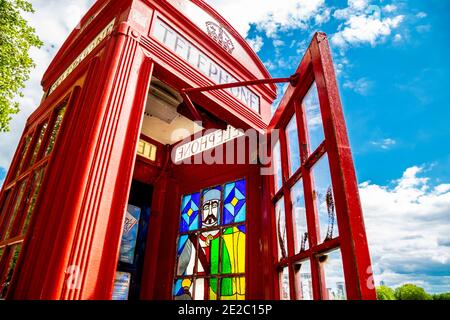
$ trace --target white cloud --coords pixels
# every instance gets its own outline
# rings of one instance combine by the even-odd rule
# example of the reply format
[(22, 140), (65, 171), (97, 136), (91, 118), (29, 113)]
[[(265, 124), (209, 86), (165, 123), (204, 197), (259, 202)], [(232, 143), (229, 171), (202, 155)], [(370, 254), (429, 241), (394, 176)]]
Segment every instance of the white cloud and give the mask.
[(260, 36), (256, 36), (255, 38), (251, 39), (247, 39), (247, 41), (252, 48), (255, 52), (259, 52), (263, 46), (264, 44), (263, 38)]
[(206, 0), (211, 5), (233, 25), (242, 36), (246, 37), (252, 24), (256, 25), (258, 29), (262, 30), (270, 37), (277, 37), (277, 32), (295, 29), (306, 29), (313, 19), (316, 24), (320, 24), (329, 20), (330, 13), (325, 4), (325, 0), (278, 0), (275, 4), (273, 0), (248, 0), (244, 1), (238, 0)]
[(391, 35), (392, 31), (400, 26), (404, 19), (404, 15), (397, 15), (386, 17), (382, 17), (382, 11), (389, 13), (395, 12), (396, 8), (394, 5), (387, 5), (382, 8), (372, 5), (370, 0), (348, 0), (348, 8), (337, 10), (333, 13), (334, 18), (345, 21), (339, 27), (339, 31), (332, 36), (331, 40), (333, 44), (341, 48), (345, 48), (351, 45), (368, 44), (374, 46), (383, 41)]
[(373, 82), (369, 80), (366, 78), (360, 78), (359, 80), (353, 81), (348, 80), (344, 82), (343, 87), (352, 90), (357, 93), (361, 95), (365, 96), (369, 94), (371, 89), (373, 86)]
[(78, 0), (67, 1), (53, 0), (41, 1), (33, 0), (32, 3), (36, 12), (33, 14), (26, 14), (25, 17), (35, 29), (40, 38), (44, 41), (44, 46), (40, 49), (31, 49), (31, 55), (36, 64), (36, 68), (31, 73), (30, 79), (26, 84), (26, 88), (23, 90), (24, 98), (20, 99), (21, 111), (18, 115), (14, 115), (10, 125), (11, 131), (7, 133), (0, 133), (0, 167), (8, 169), (28, 117), (39, 105), (43, 93), (40, 83), (42, 77), (52, 58), (72, 30), (79, 22), (82, 16), (96, 0)]
[(416, 14), (416, 17), (420, 19), (426, 18), (428, 16), (427, 13), (423, 12), (420, 12)]
[(391, 186), (382, 186), (367, 182), (360, 184), (360, 191), (369, 243), (377, 282), (383, 280), (389, 286), (397, 286), (407, 282), (421, 285), (430, 291), (450, 291), (450, 243), (448, 235), (450, 228), (450, 184), (442, 184), (432, 187), (430, 178), (421, 176), (425, 172), (424, 168), (415, 166), (407, 169), (399, 180), (394, 181)]
[(378, 141), (372, 141), (371, 144), (376, 147), (386, 150), (390, 149), (398, 143), (393, 139), (389, 138)]

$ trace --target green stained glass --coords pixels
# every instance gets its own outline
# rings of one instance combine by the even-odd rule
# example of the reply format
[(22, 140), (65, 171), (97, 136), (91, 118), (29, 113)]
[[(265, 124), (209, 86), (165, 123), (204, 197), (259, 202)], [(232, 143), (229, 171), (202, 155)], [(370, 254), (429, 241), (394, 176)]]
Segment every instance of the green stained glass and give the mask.
[(234, 278), (223, 278), (221, 281), (220, 291), (221, 295), (220, 300), (244, 300), (245, 298), (246, 289), (245, 278), (243, 277), (238, 277)]
[(245, 229), (243, 225), (238, 227), (234, 227), (226, 228), (222, 236), (222, 250), (221, 273), (224, 274), (228, 274), (245, 273), (245, 266), (246, 254), (245, 256), (246, 238)]

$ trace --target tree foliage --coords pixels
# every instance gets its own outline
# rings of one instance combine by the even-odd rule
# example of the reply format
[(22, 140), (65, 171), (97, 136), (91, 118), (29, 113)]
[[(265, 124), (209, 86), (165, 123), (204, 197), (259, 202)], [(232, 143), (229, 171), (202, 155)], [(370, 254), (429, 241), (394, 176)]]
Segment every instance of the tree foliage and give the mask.
[(19, 112), (19, 104), (16, 99), (24, 95), (20, 91), (25, 87), (25, 83), (29, 78), (29, 74), (34, 65), (34, 63), (29, 54), (29, 50), (33, 47), (41, 47), (42, 43), (36, 34), (34, 28), (28, 25), (27, 21), (22, 17), (23, 13), (30, 13), (34, 12), (32, 4), (25, 0), (0, 0), (0, 131), (9, 131), (9, 123), (11, 119), (11, 115)]
[(425, 290), (422, 288), (412, 284), (405, 284), (395, 290), (395, 296), (397, 300), (430, 300), (433, 298), (428, 294), (427, 294)]
[(396, 300), (394, 290), (386, 286), (381, 286), (376, 288), (377, 298), (377, 300)]

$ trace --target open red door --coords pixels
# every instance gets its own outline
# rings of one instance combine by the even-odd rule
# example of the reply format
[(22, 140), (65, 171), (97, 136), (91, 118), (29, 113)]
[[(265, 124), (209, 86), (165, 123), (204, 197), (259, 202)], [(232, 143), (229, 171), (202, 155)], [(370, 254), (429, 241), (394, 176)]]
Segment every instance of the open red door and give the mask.
[(279, 133), (279, 138), (273, 149), (275, 174), (272, 185), (273, 229), (274, 253), (278, 274), (280, 299), (376, 299), (373, 277), (362, 212), (358, 191), (358, 186), (328, 41), (324, 33), (316, 33), (297, 71), (300, 80), (294, 85), (289, 86), (269, 127), (269, 132), (274, 136)]

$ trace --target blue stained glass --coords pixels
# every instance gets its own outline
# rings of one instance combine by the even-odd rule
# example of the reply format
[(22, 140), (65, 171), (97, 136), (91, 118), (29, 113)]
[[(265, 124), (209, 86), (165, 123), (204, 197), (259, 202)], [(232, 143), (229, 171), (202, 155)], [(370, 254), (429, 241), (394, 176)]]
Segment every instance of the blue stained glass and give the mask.
[(199, 215), (200, 197), (200, 193), (196, 193), (184, 196), (182, 200), (181, 220), (180, 227), (180, 232), (184, 232), (197, 230), (199, 227)]
[(223, 223), (225, 224), (236, 223), (245, 221), (246, 217), (246, 180), (240, 180), (235, 182), (231, 183), (225, 185), (224, 192), (224, 206)]

